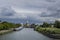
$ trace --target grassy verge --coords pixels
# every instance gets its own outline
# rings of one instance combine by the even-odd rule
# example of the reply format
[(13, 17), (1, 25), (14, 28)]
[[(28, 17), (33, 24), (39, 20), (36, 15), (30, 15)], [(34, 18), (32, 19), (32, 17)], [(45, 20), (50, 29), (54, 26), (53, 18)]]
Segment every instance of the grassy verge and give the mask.
[(43, 34), (53, 38), (60, 38), (60, 29), (58, 28), (48, 28), (36, 27), (35, 30)]
[(14, 31), (12, 30), (1, 30), (0, 32), (0, 36), (1, 35)]
[(17, 24), (4, 21), (5, 22), (0, 22), (0, 35), (11, 32), (11, 30), (12, 32), (14, 28), (17, 28), (21, 26), (21, 24)]

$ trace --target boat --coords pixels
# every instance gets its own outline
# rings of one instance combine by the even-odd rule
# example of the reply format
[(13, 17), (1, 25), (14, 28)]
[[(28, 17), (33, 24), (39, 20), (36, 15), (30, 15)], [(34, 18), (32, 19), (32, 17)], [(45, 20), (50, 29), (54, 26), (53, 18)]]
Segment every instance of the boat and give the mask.
[(24, 28), (22, 27), (18, 27), (20, 28), (14, 28), (13, 31), (18, 31)]

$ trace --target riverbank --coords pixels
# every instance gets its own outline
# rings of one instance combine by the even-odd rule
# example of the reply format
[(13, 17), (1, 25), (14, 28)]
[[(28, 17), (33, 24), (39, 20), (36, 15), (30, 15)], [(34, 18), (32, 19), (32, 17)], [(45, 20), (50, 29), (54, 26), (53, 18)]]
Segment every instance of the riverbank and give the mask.
[(4, 21), (2, 22), (0, 22), (0, 35), (7, 33), (8, 33), (14, 30), (14, 28), (22, 27), (21, 26), (21, 24), (17, 24)]
[(18, 27), (20, 28), (12, 28), (8, 30), (2, 30), (0, 31), (0, 35), (1, 35), (14, 31), (18, 31), (23, 29), (23, 27)]
[(9, 30), (2, 30), (0, 31), (0, 35), (1, 35), (14, 31), (11, 29)]
[(58, 28), (46, 28), (38, 27), (33, 30), (35, 30), (41, 33), (46, 36), (51, 37), (49, 38), (60, 39), (60, 29)]

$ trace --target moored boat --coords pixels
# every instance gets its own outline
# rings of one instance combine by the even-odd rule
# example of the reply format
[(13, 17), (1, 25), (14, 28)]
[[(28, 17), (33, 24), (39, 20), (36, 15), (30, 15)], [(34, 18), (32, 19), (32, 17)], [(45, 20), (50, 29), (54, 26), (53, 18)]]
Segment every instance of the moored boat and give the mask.
[(14, 31), (18, 31), (24, 28), (22, 27), (18, 27), (20, 28), (14, 28), (13, 32)]

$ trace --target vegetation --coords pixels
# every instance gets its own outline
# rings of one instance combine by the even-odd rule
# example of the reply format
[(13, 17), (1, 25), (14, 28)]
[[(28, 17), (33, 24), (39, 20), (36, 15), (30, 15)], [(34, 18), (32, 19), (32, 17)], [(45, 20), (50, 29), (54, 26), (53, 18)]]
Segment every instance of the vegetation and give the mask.
[(60, 21), (55, 21), (54, 26), (54, 27), (59, 28), (60, 28)]
[(46, 22), (45, 22), (41, 25), (39, 26), (37, 26), (33, 29), (35, 30), (46, 35), (47, 36), (54, 38), (60, 38), (60, 21), (56, 21), (52, 24), (51, 22), (50, 24)]
[(0, 30), (7, 30), (11, 28), (15, 28), (21, 26), (21, 24), (17, 24), (11, 23), (4, 21), (5, 22), (0, 22)]
[(39, 25), (42, 27), (51, 27), (51, 24), (49, 24), (46, 22), (44, 22), (43, 25)]
[(31, 23), (30, 28), (34, 28), (38, 25), (33, 24), (32, 25)]
[(60, 34), (60, 29), (58, 28), (48, 28), (36, 27), (35, 30), (42, 33), (51, 34)]
[(44, 23), (38, 27), (43, 27), (44, 28), (49, 27), (60, 28), (60, 21), (57, 21), (57, 20), (53, 23), (42, 22)]

